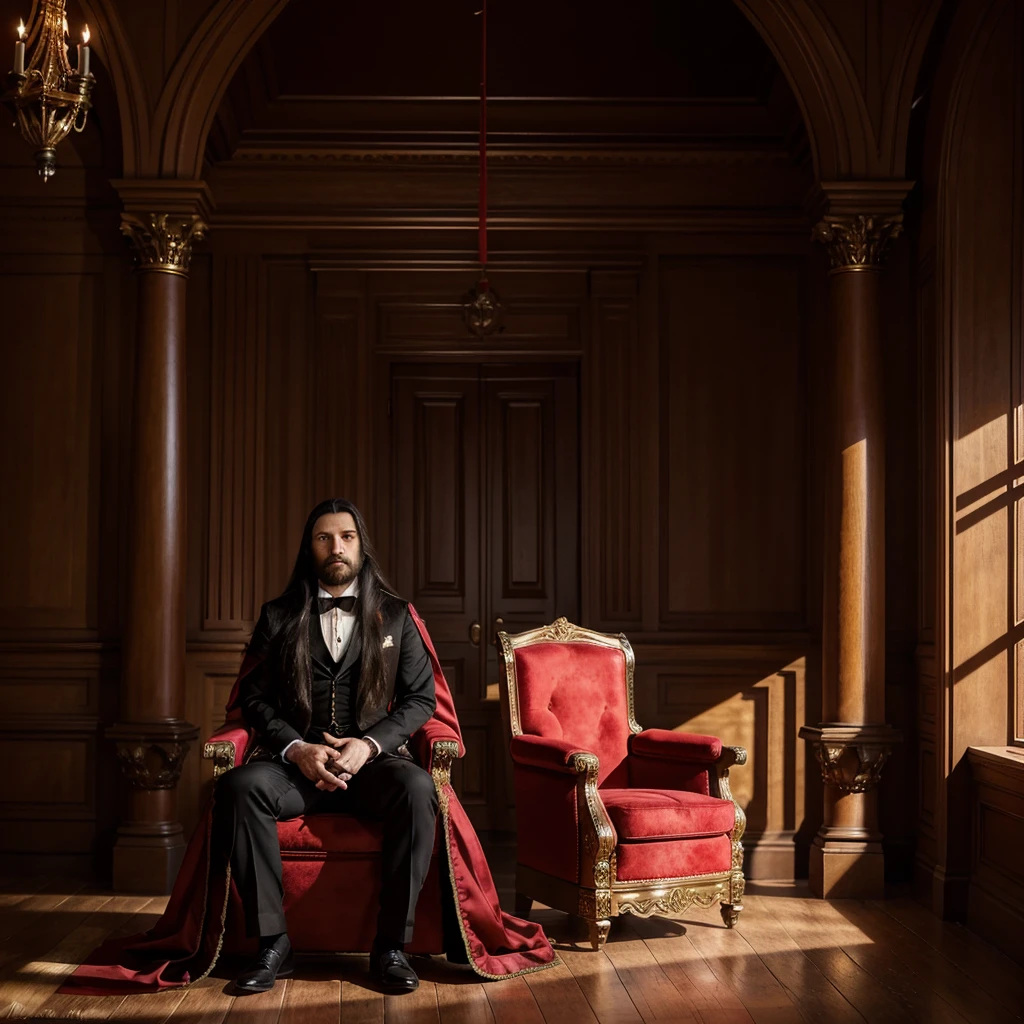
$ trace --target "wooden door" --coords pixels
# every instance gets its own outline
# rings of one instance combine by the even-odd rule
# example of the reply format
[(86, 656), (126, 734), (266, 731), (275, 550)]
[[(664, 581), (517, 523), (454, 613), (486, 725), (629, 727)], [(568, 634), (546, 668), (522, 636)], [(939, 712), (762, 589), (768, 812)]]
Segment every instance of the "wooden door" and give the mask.
[(391, 557), (387, 559), (394, 585), (412, 601), (427, 623), (455, 699), (468, 751), (454, 779), (458, 790), (477, 827), (505, 829), (513, 826), (507, 766), (507, 744), (498, 701), (498, 664), (493, 640), (497, 628), (517, 631), (550, 622), (558, 615), (579, 616), (579, 449), (578, 376), (576, 364), (392, 364), (390, 378), (391, 439), (390, 484)]

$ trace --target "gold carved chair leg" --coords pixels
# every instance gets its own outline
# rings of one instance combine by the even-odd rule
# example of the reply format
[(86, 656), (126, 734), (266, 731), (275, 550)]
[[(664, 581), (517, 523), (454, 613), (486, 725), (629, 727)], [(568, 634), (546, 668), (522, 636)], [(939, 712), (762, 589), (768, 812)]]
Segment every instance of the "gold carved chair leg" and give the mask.
[(589, 940), (594, 951), (599, 951), (604, 945), (608, 937), (610, 926), (610, 919), (586, 919), (589, 936)]
[(745, 884), (742, 868), (743, 864), (743, 851), (742, 838), (745, 830), (746, 820), (745, 813), (732, 794), (729, 781), (729, 770), (731, 766), (745, 764), (747, 757), (746, 750), (741, 747), (723, 747), (721, 756), (717, 764), (717, 774), (712, 776), (712, 780), (717, 780), (717, 797), (733, 801), (735, 809), (735, 824), (732, 836), (732, 851), (731, 874), (729, 890), (729, 901), (722, 903), (721, 914), (726, 927), (733, 928), (737, 923), (739, 915), (743, 908), (743, 899)]

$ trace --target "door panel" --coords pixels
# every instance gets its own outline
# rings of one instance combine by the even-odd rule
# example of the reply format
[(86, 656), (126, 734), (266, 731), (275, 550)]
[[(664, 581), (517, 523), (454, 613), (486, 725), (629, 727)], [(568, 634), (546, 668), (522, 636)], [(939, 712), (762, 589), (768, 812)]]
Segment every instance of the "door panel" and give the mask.
[(410, 598), (427, 623), (456, 703), (467, 751), (452, 780), (476, 827), (506, 829), (513, 827), (511, 777), (498, 697), (498, 666), (494, 638), (497, 627), (517, 631), (550, 622), (559, 614), (576, 619), (579, 608), (579, 482), (578, 377), (576, 364), (492, 365), (392, 364), (391, 369), (391, 464), (392, 578), (400, 593)]
[(480, 472), (478, 368), (474, 366), (397, 366), (392, 369), (393, 469), (392, 503), (393, 543), (391, 564), (394, 584), (414, 605), (427, 624), (456, 699), (479, 700), (481, 693), (480, 647), (470, 642), (470, 628), (480, 615)]
[(485, 678), (491, 698), (496, 699), (499, 668), (493, 641), (497, 626), (513, 633), (551, 622), (560, 614), (577, 622), (579, 606), (578, 509), (579, 442), (578, 437), (578, 382), (575, 365), (543, 365), (522, 367), (485, 367), (483, 392), (488, 490), (485, 508), (488, 645)]

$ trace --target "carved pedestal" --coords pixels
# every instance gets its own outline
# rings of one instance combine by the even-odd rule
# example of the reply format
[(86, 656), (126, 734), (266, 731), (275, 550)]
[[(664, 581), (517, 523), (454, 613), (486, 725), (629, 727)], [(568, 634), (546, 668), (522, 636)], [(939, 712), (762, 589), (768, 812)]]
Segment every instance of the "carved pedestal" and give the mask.
[(199, 730), (187, 722), (173, 721), (145, 726), (141, 723), (118, 725), (109, 728), (106, 735), (115, 742), (119, 765), (131, 788), (128, 802), (114, 851), (113, 868), (114, 888), (122, 891), (165, 893), (171, 890), (185, 850), (185, 839), (181, 825), (176, 819), (176, 788), (185, 758)]
[(813, 893), (828, 898), (879, 898), (884, 896), (884, 860), (877, 820), (876, 788), (893, 745), (902, 739), (896, 731), (887, 726), (851, 726), (824, 724), (819, 727), (803, 727), (799, 735), (812, 744), (825, 784), (824, 822), (813, 842), (809, 864), (809, 885)]

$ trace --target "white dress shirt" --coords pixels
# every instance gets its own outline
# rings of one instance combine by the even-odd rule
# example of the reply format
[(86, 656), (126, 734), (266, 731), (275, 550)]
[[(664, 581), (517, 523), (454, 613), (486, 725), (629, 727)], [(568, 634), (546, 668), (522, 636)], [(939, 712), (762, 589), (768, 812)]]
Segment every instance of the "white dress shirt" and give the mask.
[[(320, 615), (320, 622), (323, 638), (334, 661), (340, 663), (357, 624), (355, 610), (346, 612), (339, 608), (332, 608)], [(358, 597), (358, 580), (354, 580), (340, 596), (349, 596)], [(302, 740), (292, 740), (280, 753), (281, 760), (287, 760), (287, 752), (294, 745)], [(317, 598), (330, 598), (334, 596), (321, 586), (318, 590)], [(375, 749), (374, 757), (380, 753), (380, 745), (370, 737), (364, 737)]]
[[(333, 608), (320, 615), (320, 622), (324, 640), (333, 659), (340, 663), (356, 626), (355, 611), (346, 612), (338, 608)], [(358, 596), (358, 580), (354, 580), (341, 596)], [(321, 586), (318, 591), (318, 598), (332, 598), (333, 596)]]

